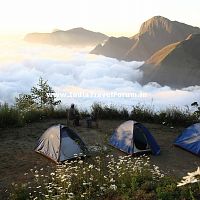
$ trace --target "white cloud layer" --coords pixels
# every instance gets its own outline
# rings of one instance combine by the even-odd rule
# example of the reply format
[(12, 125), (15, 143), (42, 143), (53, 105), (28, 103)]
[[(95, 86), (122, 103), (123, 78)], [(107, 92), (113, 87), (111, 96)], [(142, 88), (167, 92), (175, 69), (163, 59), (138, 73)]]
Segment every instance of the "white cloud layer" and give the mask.
[[(162, 87), (155, 83), (150, 83), (144, 86), (137, 83), (137, 81), (142, 75), (138, 68), (143, 63), (139, 62), (127, 62), (101, 56), (88, 55), (88, 49), (76, 50), (78, 49), (69, 49), (62, 47), (56, 47), (45, 45), (40, 45), (28, 44), (23, 42), (17, 43), (8, 43), (4, 42), (1, 46), (0, 51), (0, 102), (6, 102), (13, 103), (16, 96), (20, 93), (27, 93), (33, 85), (37, 84), (39, 77), (45, 78), (59, 95), (64, 105), (67, 104), (76, 103), (80, 106), (86, 108), (90, 106), (94, 102), (101, 102), (105, 104), (113, 104), (121, 106), (131, 106), (139, 103), (154, 106), (157, 108), (172, 106), (174, 105), (179, 106), (189, 105), (195, 101), (199, 101), (200, 97), (200, 88), (199, 86), (187, 88), (180, 90), (171, 90), (168, 86)], [(131, 97), (119, 97), (126, 93), (136, 95)], [(81, 96), (86, 95), (83, 97), (65, 97), (69, 95)], [(115, 94), (114, 97), (110, 94)]]

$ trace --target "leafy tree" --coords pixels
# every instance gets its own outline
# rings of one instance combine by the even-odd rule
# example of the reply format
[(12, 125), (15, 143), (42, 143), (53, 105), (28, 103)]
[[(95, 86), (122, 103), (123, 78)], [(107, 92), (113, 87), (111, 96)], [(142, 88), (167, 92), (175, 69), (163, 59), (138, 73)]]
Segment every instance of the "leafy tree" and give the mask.
[(20, 94), (18, 98), (16, 98), (16, 106), (20, 109), (24, 110), (41, 109), (49, 109), (53, 110), (55, 106), (60, 104), (61, 102), (60, 100), (56, 101), (56, 97), (54, 95), (55, 91), (48, 85), (47, 81), (44, 81), (40, 76), (39, 81), (39, 82), (35, 88), (35, 86), (31, 88), (31, 93), (29, 94)]
[(31, 95), (29, 94), (20, 94), (18, 98), (15, 98), (16, 102), (16, 106), (21, 110), (32, 110), (36, 108), (36, 105)]
[(53, 95), (55, 92), (47, 83), (47, 81), (44, 81), (41, 77), (39, 80), (38, 87), (33, 87), (31, 88), (31, 92), (32, 98), (36, 104), (38, 108), (42, 109), (46, 108), (50, 108), (53, 109), (54, 107), (62, 102), (60, 100), (56, 101), (55, 102), (56, 97)]

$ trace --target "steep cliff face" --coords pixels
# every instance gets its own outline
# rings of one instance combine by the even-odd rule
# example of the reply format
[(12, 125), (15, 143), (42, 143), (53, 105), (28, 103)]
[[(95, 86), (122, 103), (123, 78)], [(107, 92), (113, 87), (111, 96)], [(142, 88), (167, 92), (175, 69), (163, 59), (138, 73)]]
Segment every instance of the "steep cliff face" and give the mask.
[[(124, 55), (119, 55), (118, 51), (119, 50), (121, 43), (117, 41), (121, 39), (119, 38), (111, 43), (109, 38), (104, 45), (98, 46), (95, 51), (90, 52), (92, 53), (104, 55), (110, 57), (110, 53), (114, 57), (118, 59), (123, 59), (129, 61), (135, 60), (140, 61), (145, 61), (150, 57), (157, 51), (169, 44), (184, 40), (188, 35), (195, 33), (200, 33), (200, 29), (198, 27), (194, 27), (186, 24), (175, 21), (170, 21), (169, 19), (159, 16), (155, 16), (142, 24), (138, 34), (132, 37), (130, 42), (126, 49), (125, 48), (120, 52)], [(132, 45), (130, 44), (132, 40)]]
[(121, 38), (110, 37), (104, 45), (99, 44), (89, 53), (93, 54), (102, 55), (109, 57), (116, 58), (120, 60), (123, 59), (124, 56), (128, 50), (132, 47), (135, 42), (135, 40), (127, 38), (128, 37), (119, 37)]
[(125, 56), (126, 61), (127, 60), (146, 60), (156, 52), (165, 46), (170, 44), (173, 43), (184, 40), (187, 36), (193, 33), (200, 33), (200, 29), (199, 28), (188, 25), (178, 22), (174, 21), (170, 21), (169, 19), (159, 16), (156, 16), (145, 22), (142, 25), (139, 32), (138, 39), (135, 45), (129, 50)]
[(143, 77), (140, 83), (145, 84), (149, 82), (157, 82), (162, 85), (166, 85), (170, 86), (174, 88), (179, 88), (191, 86), (196, 85), (200, 85), (200, 34), (195, 34), (189, 36), (186, 40), (169, 45), (157, 52), (149, 59), (145, 63), (140, 69), (143, 71)]

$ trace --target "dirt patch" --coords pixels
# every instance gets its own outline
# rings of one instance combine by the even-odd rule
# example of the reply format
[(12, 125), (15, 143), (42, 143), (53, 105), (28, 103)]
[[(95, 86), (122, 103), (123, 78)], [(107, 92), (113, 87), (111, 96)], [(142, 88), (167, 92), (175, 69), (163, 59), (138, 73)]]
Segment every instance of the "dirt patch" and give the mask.
[[(0, 142), (1, 140), (0, 151), (0, 197), (5, 195), (5, 191), (9, 188), (12, 182), (20, 183), (26, 180), (25, 173), (36, 166), (44, 169), (48, 166), (54, 169), (55, 164), (43, 157), (33, 151), (37, 140), (47, 128), (54, 124), (65, 124), (67, 120), (63, 119), (64, 120), (51, 120), (38, 123), (34, 123), (21, 128), (5, 129), (0, 129)], [(152, 163), (159, 166), (164, 172), (178, 177), (182, 177), (189, 171), (195, 170), (200, 164), (199, 157), (192, 154), (177, 147), (173, 146), (173, 142), (183, 129), (183, 127), (178, 127), (172, 128), (162, 125), (146, 123), (148, 124), (144, 124), (152, 133), (156, 139), (161, 148), (161, 155), (155, 156), (150, 155)], [(82, 122), (82, 126), (74, 128), (88, 146), (100, 146), (106, 149), (106, 153), (110, 153), (116, 155), (125, 155), (124, 153), (108, 145), (108, 140), (114, 129), (122, 123), (122, 121), (115, 121), (105, 120), (99, 122), (99, 128), (86, 128)]]

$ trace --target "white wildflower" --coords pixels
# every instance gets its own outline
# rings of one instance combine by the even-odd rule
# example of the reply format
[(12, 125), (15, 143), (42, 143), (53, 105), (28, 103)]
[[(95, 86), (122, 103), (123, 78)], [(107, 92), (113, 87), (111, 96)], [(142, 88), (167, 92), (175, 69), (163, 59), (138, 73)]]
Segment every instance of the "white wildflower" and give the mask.
[(94, 167), (91, 163), (89, 166), (90, 170), (91, 169)]
[(117, 188), (117, 186), (113, 184), (111, 185), (110, 186), (111, 191), (112, 190), (116, 190)]

